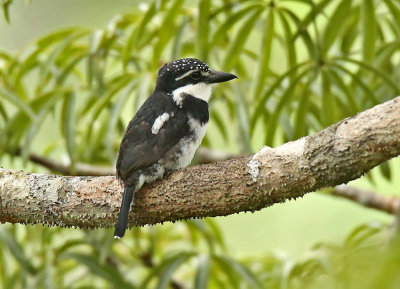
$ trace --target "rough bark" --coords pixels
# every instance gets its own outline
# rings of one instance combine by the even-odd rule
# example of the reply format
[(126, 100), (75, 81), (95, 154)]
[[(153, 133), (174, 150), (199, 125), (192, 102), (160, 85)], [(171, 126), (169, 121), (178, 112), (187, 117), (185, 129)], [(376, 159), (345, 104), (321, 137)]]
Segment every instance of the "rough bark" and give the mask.
[[(380, 163), (400, 154), (400, 96), (392, 100), (335, 124), (313, 135), (288, 143), (276, 148), (264, 147), (255, 155), (188, 168), (173, 173), (166, 179), (146, 186), (138, 192), (130, 217), (130, 225), (142, 225), (198, 217), (225, 215), (246, 211), (255, 211), (286, 200), (295, 198), (320, 188), (334, 186), (356, 179)], [(0, 174), (0, 221), (18, 223), (39, 223), (62, 226), (74, 226), (88, 228), (113, 226), (119, 209), (122, 190), (113, 176), (105, 177), (66, 177), (53, 175), (37, 174), (1, 169)]]

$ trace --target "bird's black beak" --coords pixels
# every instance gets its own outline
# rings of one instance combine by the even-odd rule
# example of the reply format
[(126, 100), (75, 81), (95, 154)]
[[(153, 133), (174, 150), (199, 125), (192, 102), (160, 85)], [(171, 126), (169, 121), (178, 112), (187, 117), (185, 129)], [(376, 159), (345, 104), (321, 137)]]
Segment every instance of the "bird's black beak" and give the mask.
[(237, 76), (233, 74), (225, 72), (219, 71), (214, 70), (210, 69), (206, 79), (208, 83), (217, 83), (224, 82), (237, 78)]

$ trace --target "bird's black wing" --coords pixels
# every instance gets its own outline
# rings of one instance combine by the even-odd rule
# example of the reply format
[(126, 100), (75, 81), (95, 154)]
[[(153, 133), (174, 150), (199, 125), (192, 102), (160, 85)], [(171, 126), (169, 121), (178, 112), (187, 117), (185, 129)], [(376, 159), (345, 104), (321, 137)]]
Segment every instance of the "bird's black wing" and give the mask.
[[(166, 152), (175, 146), (180, 139), (189, 133), (189, 126), (187, 120), (187, 115), (177, 110), (170, 96), (164, 93), (153, 93), (141, 107), (129, 124), (121, 143), (116, 167), (118, 178), (126, 184), (134, 171), (147, 168), (158, 162), (159, 159), (163, 157)], [(157, 134), (153, 134), (151, 130), (156, 118), (166, 112), (174, 112), (174, 116), (164, 123), (162, 127)]]

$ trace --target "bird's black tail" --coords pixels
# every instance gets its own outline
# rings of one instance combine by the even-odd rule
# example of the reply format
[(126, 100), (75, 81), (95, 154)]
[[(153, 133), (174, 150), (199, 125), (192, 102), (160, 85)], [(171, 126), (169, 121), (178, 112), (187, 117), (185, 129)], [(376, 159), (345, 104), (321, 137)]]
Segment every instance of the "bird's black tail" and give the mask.
[(114, 238), (121, 238), (124, 236), (126, 228), (127, 228), (128, 220), (129, 213), (132, 201), (134, 197), (135, 191), (135, 187), (130, 187), (126, 186), (124, 192), (119, 215), (117, 222), (115, 226)]

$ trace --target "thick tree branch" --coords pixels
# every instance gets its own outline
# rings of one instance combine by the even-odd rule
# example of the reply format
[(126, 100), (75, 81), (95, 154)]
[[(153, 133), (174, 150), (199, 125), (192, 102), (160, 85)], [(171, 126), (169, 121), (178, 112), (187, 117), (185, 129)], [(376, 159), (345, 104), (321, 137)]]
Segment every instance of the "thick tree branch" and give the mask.
[[(274, 149), (265, 147), (251, 157), (245, 157), (187, 168), (173, 173), (166, 179), (144, 187), (138, 194), (130, 217), (131, 225), (142, 225), (198, 217), (225, 215), (246, 211), (255, 211), (279, 202), (298, 197), (320, 188), (335, 186), (355, 179), (382, 162), (400, 154), (400, 97), (392, 100), (333, 125), (313, 135), (283, 145)], [(0, 170), (0, 218), (1, 222), (26, 223), (42, 223), (51, 225), (87, 227), (113, 227), (119, 208), (122, 191), (114, 177), (68, 177), (40, 174), (32, 174), (21, 171)]]
[[(365, 207), (374, 209), (395, 215), (400, 214), (400, 198), (396, 196), (384, 196), (371, 191), (364, 190), (359, 188), (343, 185), (339, 185), (332, 190), (331, 195), (349, 200)], [(60, 173), (64, 175), (97, 176), (115, 175), (115, 168), (103, 166), (103, 167), (82, 163), (77, 163), (73, 172), (69, 164), (59, 163), (48, 158), (32, 153), (29, 156), (29, 160), (54, 172)], [(210, 148), (200, 147), (197, 151), (195, 157), (197, 164), (205, 164), (213, 162), (228, 160), (239, 157), (239, 155), (231, 154), (226, 152), (209, 149)], [(17, 150), (18, 153), (10, 153), (14, 155), (20, 155), (20, 150)]]

